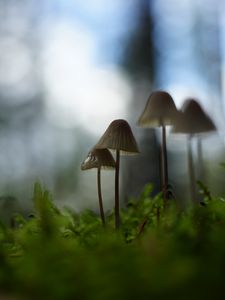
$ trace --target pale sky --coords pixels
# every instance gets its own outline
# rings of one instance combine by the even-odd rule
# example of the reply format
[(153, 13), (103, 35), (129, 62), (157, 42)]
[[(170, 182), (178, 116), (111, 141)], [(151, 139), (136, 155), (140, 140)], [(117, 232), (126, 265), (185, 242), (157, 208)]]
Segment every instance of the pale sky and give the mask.
[(116, 65), (97, 65), (95, 62), (95, 56), (97, 45), (92, 33), (87, 30), (78, 23), (75, 25), (63, 20), (60, 22), (49, 24), (46, 36), (52, 36), (50, 41), (44, 37), (43, 60), (44, 81), (46, 85), (47, 94), (46, 98), (49, 116), (51, 120), (59, 125), (67, 127), (81, 125), (93, 133), (99, 134), (106, 125), (116, 118), (126, 118), (126, 108), (129, 102), (131, 95), (130, 88), (126, 78)]

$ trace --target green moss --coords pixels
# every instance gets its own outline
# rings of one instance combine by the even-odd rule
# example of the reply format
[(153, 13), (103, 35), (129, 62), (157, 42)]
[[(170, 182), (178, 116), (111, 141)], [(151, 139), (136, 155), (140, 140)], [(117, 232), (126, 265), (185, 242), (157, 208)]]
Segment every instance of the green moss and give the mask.
[(178, 205), (172, 200), (168, 203), (168, 208), (164, 209), (161, 195), (151, 196), (152, 186), (148, 184), (139, 199), (131, 199), (121, 213), (122, 225), (120, 230), (115, 231), (114, 226), (113, 213), (109, 213), (106, 217), (106, 227), (103, 228), (99, 217), (87, 209), (79, 214), (68, 209), (60, 210), (54, 205), (51, 195), (37, 182), (34, 188), (34, 217), (28, 220), (19, 215), (14, 215), (14, 226), (10, 228), (5, 225), (1, 224), (0, 229), (0, 285), (2, 292), (15, 294), (23, 299), (61, 300), (88, 299), (98, 300), (129, 299), (187, 299), (214, 299), (218, 295), (223, 296), (225, 292), (224, 284), (225, 268), (225, 203), (223, 198), (213, 198), (205, 187), (201, 186), (205, 193), (206, 206), (188, 207), (184, 212), (177, 209)]

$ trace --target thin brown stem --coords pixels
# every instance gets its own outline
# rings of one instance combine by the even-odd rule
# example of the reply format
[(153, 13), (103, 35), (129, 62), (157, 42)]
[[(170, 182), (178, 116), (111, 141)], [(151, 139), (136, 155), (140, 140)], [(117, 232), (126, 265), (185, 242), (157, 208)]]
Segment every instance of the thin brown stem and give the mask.
[(162, 192), (164, 189), (164, 177), (163, 164), (162, 159), (163, 161), (162, 157), (163, 159), (163, 150), (162, 143), (160, 143), (160, 149), (159, 158), (160, 172), (159, 171), (160, 175), (160, 188)]
[(195, 179), (195, 175), (193, 162), (192, 149), (192, 137), (193, 136), (189, 135), (188, 139), (187, 143), (188, 141), (188, 165), (190, 180), (190, 187), (191, 199), (194, 204), (196, 204), (197, 200), (196, 198)]
[(115, 227), (117, 230), (120, 226), (120, 215), (119, 198), (119, 177), (120, 159), (120, 150), (116, 150), (116, 160), (115, 177)]
[(97, 182), (98, 190), (99, 206), (100, 214), (103, 226), (105, 226), (105, 218), (103, 206), (102, 196), (101, 189), (101, 167), (98, 167), (97, 174)]
[(166, 129), (165, 125), (162, 125), (162, 136), (161, 153), (161, 177), (162, 187), (164, 202), (164, 207), (166, 206), (167, 198), (168, 177), (168, 169), (167, 154), (166, 137)]
[(138, 237), (143, 233), (146, 226), (148, 222), (148, 218), (147, 215), (144, 219), (144, 220), (141, 224), (139, 228), (138, 234), (137, 235)]
[(204, 174), (205, 174), (203, 159), (202, 142), (201, 137), (197, 137), (197, 144), (198, 160), (198, 167), (199, 171), (198, 175), (198, 179), (204, 182)]
[(168, 182), (168, 168), (167, 153), (166, 136), (166, 128), (163, 124), (162, 131), (162, 142), (163, 146), (164, 158), (164, 170), (165, 184), (167, 190)]

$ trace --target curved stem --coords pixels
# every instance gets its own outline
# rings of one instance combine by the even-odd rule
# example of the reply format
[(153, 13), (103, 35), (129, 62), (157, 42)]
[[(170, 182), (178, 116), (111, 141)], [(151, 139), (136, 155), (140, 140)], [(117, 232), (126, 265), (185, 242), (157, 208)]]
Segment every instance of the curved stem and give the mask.
[(101, 167), (98, 167), (97, 174), (97, 180), (98, 192), (99, 204), (100, 214), (103, 226), (105, 225), (105, 219), (103, 205), (102, 197), (101, 188)]
[(120, 219), (119, 202), (119, 177), (120, 159), (120, 150), (116, 150), (116, 160), (115, 177), (115, 226), (117, 230), (120, 226)]
[(193, 136), (189, 135), (188, 140), (188, 165), (190, 180), (190, 189), (192, 201), (195, 205), (197, 201), (196, 198), (195, 181), (195, 176), (193, 163), (192, 150), (192, 145), (191, 140), (192, 142), (192, 137)]

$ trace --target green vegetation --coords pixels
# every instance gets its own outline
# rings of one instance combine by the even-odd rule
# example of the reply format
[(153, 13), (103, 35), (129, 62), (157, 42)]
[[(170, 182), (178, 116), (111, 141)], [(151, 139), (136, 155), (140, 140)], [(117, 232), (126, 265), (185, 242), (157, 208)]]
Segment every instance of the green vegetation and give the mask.
[(136, 299), (186, 299), (217, 299), (218, 295), (223, 295), (225, 288), (224, 282), (225, 274), (225, 199), (213, 197), (202, 183), (199, 184), (206, 205), (194, 206), (181, 210), (173, 200), (169, 201), (167, 208), (163, 209), (163, 200), (161, 194), (152, 198), (152, 185), (147, 185), (138, 199), (130, 199), (126, 209), (121, 210), (121, 229), (115, 230), (113, 212), (106, 214), (106, 227), (102, 226), (101, 219), (91, 211), (85, 211), (79, 214), (68, 209), (60, 210), (54, 205), (50, 193), (35, 183), (33, 199), (35, 210), (34, 216), (27, 219), (20, 215), (13, 216), (10, 227), (2, 223), (0, 227), (0, 298), (4, 299), (3, 295), (9, 294), (24, 299), (44, 299), (48, 300), (75, 299), (113, 300)]

